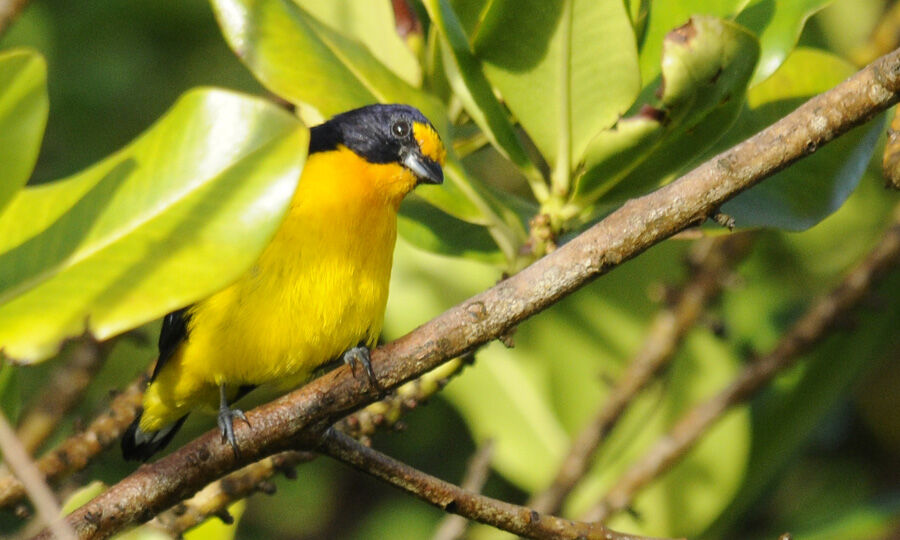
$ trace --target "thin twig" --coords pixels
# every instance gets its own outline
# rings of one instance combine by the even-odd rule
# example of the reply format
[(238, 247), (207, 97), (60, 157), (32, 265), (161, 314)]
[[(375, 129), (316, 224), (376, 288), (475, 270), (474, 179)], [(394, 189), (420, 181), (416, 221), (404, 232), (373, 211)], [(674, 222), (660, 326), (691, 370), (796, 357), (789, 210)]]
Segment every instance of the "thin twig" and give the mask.
[[(746, 141), (722, 153), (665, 187), (629, 202), (580, 235), (512, 277), (454, 307), (405, 336), (372, 352), (371, 363), (380, 386), (388, 390), (419, 376), (448, 360), (501, 336), (527, 318), (543, 310), (585, 284), (689, 226), (700, 223), (731, 198), (897, 103), (900, 86), (900, 50), (888, 54), (831, 90), (813, 98), (792, 113)], [(313, 449), (326, 427), (347, 414), (377, 399), (366, 378), (355, 379), (349, 369), (341, 366), (288, 395), (247, 413), (251, 426), (242, 423), (237, 430), (243, 458), (236, 461), (230, 448), (221, 444), (218, 433), (210, 431), (161, 460), (140, 469), (67, 517), (79, 537), (105, 538), (127, 526), (144, 521), (189, 496), (217, 478), (268, 455), (305, 444)]]
[(615, 426), (629, 403), (670, 362), (683, 338), (694, 325), (709, 302), (718, 295), (727, 274), (748, 251), (751, 237), (747, 234), (735, 234), (723, 237), (701, 239), (696, 242), (689, 259), (693, 268), (690, 280), (680, 292), (673, 305), (661, 309), (650, 324), (644, 344), (631, 360), (626, 371), (611, 392), (597, 414), (576, 437), (555, 478), (547, 489), (533, 497), (528, 506), (540, 512), (557, 513), (564, 500), (588, 470), (595, 452), (601, 442)]
[(76, 538), (74, 532), (66, 521), (62, 519), (60, 507), (53, 493), (42, 477), (28, 453), (17, 438), (5, 415), (0, 410), (0, 452), (2, 452), (4, 462), (21, 481), (28, 496), (34, 505), (39, 518), (53, 533), (58, 540), (72, 540)]
[[(47, 483), (53, 484), (71, 473), (82, 469), (99, 453), (113, 444), (132, 421), (139, 407), (145, 381), (141, 379), (132, 383), (129, 387), (114, 398), (107, 411), (100, 415), (83, 431), (72, 436), (37, 461), (37, 468)], [(25, 486), (15, 477), (7, 475), (0, 477), (0, 507), (8, 507), (21, 501), (25, 495)]]
[[(480, 493), (489, 476), (493, 452), (493, 440), (488, 440), (480, 447), (470, 459), (462, 482), (460, 486), (463, 490), (474, 493)], [(432, 540), (457, 540), (463, 537), (470, 521), (462, 516), (454, 514), (448, 514), (440, 523)]]
[(526, 507), (515, 505), (471, 492), (427, 474), (363, 445), (347, 435), (332, 429), (326, 431), (321, 440), (320, 451), (359, 470), (382, 480), (418, 498), (443, 510), (529, 538), (539, 539), (632, 540), (639, 540), (643, 537), (617, 533), (599, 524), (573, 522), (550, 515), (542, 515)]
[(33, 454), (54, 431), (62, 419), (80, 400), (93, 377), (102, 365), (111, 347), (113, 340), (101, 343), (91, 336), (87, 335), (79, 339), (66, 362), (54, 372), (48, 384), (37, 394), (40, 398), (20, 418), (17, 428), (17, 435), (28, 453)]
[(891, 225), (879, 244), (826, 296), (814, 303), (780, 340), (770, 353), (754, 361), (725, 389), (711, 399), (696, 406), (689, 412), (637, 462), (624, 473), (603, 500), (583, 517), (589, 521), (604, 521), (614, 513), (628, 507), (638, 491), (670, 467), (690, 450), (697, 441), (731, 408), (746, 401), (781, 372), (792, 365), (830, 332), (848, 311), (856, 307), (883, 275), (900, 263), (900, 204), (895, 208)]

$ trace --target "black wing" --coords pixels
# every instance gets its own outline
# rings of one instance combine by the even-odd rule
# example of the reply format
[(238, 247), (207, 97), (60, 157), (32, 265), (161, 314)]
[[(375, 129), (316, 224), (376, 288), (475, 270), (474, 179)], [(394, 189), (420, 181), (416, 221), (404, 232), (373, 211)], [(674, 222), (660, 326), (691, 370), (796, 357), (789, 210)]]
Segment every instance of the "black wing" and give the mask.
[(158, 342), (159, 356), (150, 380), (154, 380), (166, 362), (170, 359), (181, 343), (187, 339), (187, 325), (191, 315), (188, 312), (190, 306), (172, 312), (166, 315), (163, 322)]

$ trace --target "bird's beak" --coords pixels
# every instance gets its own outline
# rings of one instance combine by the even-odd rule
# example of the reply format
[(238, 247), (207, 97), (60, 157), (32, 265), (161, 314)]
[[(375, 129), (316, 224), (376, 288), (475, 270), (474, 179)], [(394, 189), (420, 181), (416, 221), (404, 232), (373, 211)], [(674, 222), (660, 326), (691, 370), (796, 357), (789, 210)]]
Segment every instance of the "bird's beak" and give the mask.
[(402, 160), (403, 165), (415, 174), (419, 183), (436, 184), (443, 184), (443, 174), (441, 166), (435, 161), (416, 152), (410, 152)]

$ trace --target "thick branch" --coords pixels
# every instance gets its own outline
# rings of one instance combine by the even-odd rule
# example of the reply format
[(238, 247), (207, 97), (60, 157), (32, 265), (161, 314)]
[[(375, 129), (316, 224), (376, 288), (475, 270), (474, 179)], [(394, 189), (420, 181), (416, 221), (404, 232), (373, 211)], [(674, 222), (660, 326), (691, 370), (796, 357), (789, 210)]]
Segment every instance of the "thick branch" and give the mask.
[(785, 369), (791, 366), (834, 328), (843, 316), (863, 299), (880, 277), (900, 263), (900, 204), (895, 209), (891, 227), (873, 251), (845, 277), (843, 281), (826, 296), (815, 303), (788, 331), (769, 354), (754, 361), (725, 389), (708, 401), (700, 404), (687, 413), (643, 458), (626, 471), (602, 501), (584, 516), (588, 521), (603, 521), (612, 514), (628, 507), (638, 491), (685, 455), (693, 446), (730, 408), (747, 400)]
[(631, 360), (626, 371), (616, 385), (595, 417), (576, 437), (553, 482), (545, 491), (534, 497), (528, 506), (540, 512), (556, 513), (566, 497), (588, 470), (593, 455), (601, 442), (616, 424), (629, 403), (670, 361), (683, 338), (694, 325), (710, 301), (718, 295), (726, 274), (747, 253), (751, 237), (745, 233), (728, 236), (699, 240), (690, 254), (693, 272), (690, 280), (679, 293), (673, 305), (659, 311), (651, 323), (644, 344)]
[(354, 439), (335, 430), (328, 430), (322, 439), (320, 449), (332, 457), (386, 482), (418, 498), (443, 510), (529, 538), (553, 540), (565, 539), (606, 540), (639, 540), (643, 537), (620, 534), (597, 524), (573, 522), (550, 515), (542, 515), (526, 507), (515, 505), (471, 492), (422, 472), (361, 444)]
[[(896, 103), (900, 80), (900, 50), (880, 59), (830, 91), (812, 99), (786, 117), (750, 139), (717, 156), (666, 187), (628, 203), (581, 235), (512, 277), (453, 308), (401, 338), (373, 352), (372, 364), (381, 387), (392, 388), (505, 333), (522, 321), (544, 309), (600, 275), (676, 233), (711, 216), (722, 203)], [(142, 468), (67, 517), (81, 537), (106, 537), (129, 525), (146, 520), (204, 487), (209, 482), (243, 465), (303, 443), (312, 448), (327, 425), (376, 398), (365, 379), (356, 380), (346, 368), (338, 368), (294, 392), (247, 414), (253, 428), (241, 424), (237, 431), (244, 458), (236, 462), (230, 449), (221, 444), (217, 433), (210, 432), (158, 462)]]
[[(234, 502), (260, 491), (268, 493), (272, 477), (281, 472), (292, 478), (294, 466), (316, 458), (319, 454), (289, 450), (248, 465), (208, 485), (195, 495), (156, 517), (161, 525), (174, 536), (178, 536), (213, 515), (227, 519), (227, 508)], [(463, 359), (455, 359), (398, 388), (395, 392), (361, 410), (350, 415), (335, 424), (335, 428), (357, 439), (366, 439), (378, 429), (396, 425), (402, 415), (424, 402), (445, 386), (449, 379), (460, 371), (464, 364)]]

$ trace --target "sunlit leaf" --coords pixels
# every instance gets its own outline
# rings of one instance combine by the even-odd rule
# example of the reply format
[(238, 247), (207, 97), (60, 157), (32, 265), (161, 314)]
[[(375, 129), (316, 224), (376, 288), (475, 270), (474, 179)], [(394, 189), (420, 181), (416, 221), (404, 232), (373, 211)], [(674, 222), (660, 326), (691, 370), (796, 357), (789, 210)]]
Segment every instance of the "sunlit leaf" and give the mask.
[(477, 34), (473, 36), (476, 55), (483, 60), (486, 76), (500, 92), (513, 114), (551, 165), (561, 160), (567, 170), (579, 161), (588, 143), (598, 132), (611, 126), (632, 105), (640, 86), (635, 39), (629, 17), (621, 0), (569, 0), (560, 2), (497, 0), (491, 3)]
[(748, 0), (682, 0), (676, 1), (656, 0), (649, 2), (648, 22), (640, 48), (640, 72), (643, 86), (657, 86), (656, 80), (660, 73), (661, 66), (659, 60), (662, 53), (664, 40), (667, 34), (674, 29), (683, 25), (694, 15), (701, 14), (718, 17), (726, 17), (736, 14)]
[(27, 181), (36, 162), (49, 108), (46, 83), (46, 64), (41, 54), (26, 50), (17, 50), (0, 54), (0, 165), (0, 212)]
[(317, 18), (345, 35), (351, 35), (360, 40), (377, 59), (407, 82), (415, 86), (421, 85), (422, 70), (415, 56), (397, 32), (393, 8), (389, 0), (293, 0)]
[[(211, 0), (227, 42), (264, 86), (289, 101), (302, 106), (312, 106), (325, 118), (350, 109), (377, 102), (410, 104), (420, 109), (434, 124), (446, 142), (450, 143), (446, 115), (442, 106), (433, 96), (413, 87), (381, 63), (363, 43), (326, 25), (289, 0)], [(476, 205), (464, 196), (465, 187), (455, 185), (439, 190), (422, 190), (420, 196), (451, 215), (475, 223), (484, 221), (484, 217)]]
[(358, 39), (342, 33), (328, 26), (290, 0), (211, 0), (224, 35), (230, 46), (260, 81), (273, 92), (294, 103), (312, 105), (326, 118), (346, 110), (377, 102), (399, 102), (416, 106), (443, 131), (444, 116), (439, 103), (430, 96), (412, 86), (389, 69)]
[(777, 70), (795, 46), (806, 21), (815, 13), (832, 2), (832, 0), (793, 0), (785, 2), (773, 2), (769, 0), (754, 0), (737, 16), (736, 21), (759, 36), (762, 50), (759, 63), (753, 77), (752, 85), (765, 79)]
[(228, 506), (227, 511), (234, 519), (234, 523), (224, 523), (219, 518), (214, 516), (207, 519), (197, 527), (186, 532), (183, 536), (185, 540), (233, 540), (239, 528), (237, 524), (243, 515), (247, 505), (246, 499), (241, 499)]
[(154, 126), (124, 149), (71, 178), (22, 190), (0, 218), (0, 347), (6, 356), (22, 361), (37, 361), (55, 353), (62, 340), (88, 330), (101, 340), (134, 327), (205, 296), (227, 284), (255, 260), (281, 220), (300, 175), (308, 142), (307, 130), (289, 114), (265, 101), (219, 90), (195, 90), (184, 95)]
[[(739, 115), (747, 87), (759, 54), (759, 42), (746, 29), (732, 22), (708, 16), (694, 16), (684, 25), (669, 33), (664, 41), (662, 59), (663, 81), (661, 97), (663, 130), (655, 129), (653, 118), (626, 119), (633, 124), (622, 123), (626, 129), (602, 133), (593, 140), (586, 154), (587, 166), (580, 190), (593, 191), (595, 196), (609, 192), (603, 203), (612, 204), (643, 193), (672, 179), (677, 172), (725, 134), (727, 130)], [(643, 160), (638, 164), (625, 159)]]
[[(873, 152), (882, 122), (874, 121), (843, 136), (813, 155), (802, 160), (722, 206), (723, 211), (735, 218), (737, 225), (741, 227), (767, 226), (795, 230), (801, 230), (811, 227), (840, 207), (857, 185)], [(831, 54), (810, 49), (796, 49), (773, 75), (750, 91), (746, 108), (727, 137), (720, 146), (727, 147), (740, 141), (761, 130), (792, 111), (808, 98), (829, 89), (854, 72), (853, 66)]]
[(484, 75), (480, 61), (474, 56), (468, 39), (448, 0), (426, 0), (424, 4), (432, 21), (442, 38), (443, 63), (445, 67), (449, 83), (473, 120), (480, 127), (496, 148), (520, 168), (532, 171), (535, 175), (540, 174), (531, 161), (507, 117), (506, 111), (496, 98), (490, 85)]

